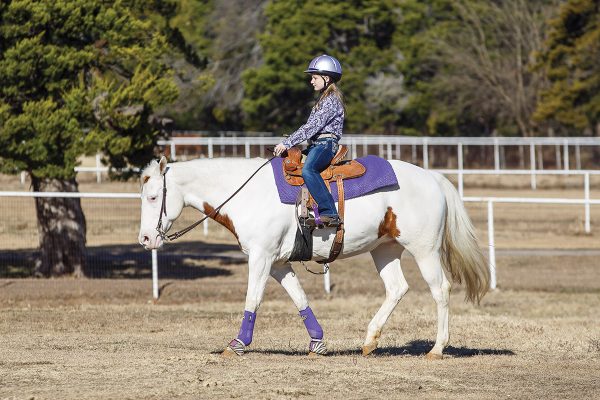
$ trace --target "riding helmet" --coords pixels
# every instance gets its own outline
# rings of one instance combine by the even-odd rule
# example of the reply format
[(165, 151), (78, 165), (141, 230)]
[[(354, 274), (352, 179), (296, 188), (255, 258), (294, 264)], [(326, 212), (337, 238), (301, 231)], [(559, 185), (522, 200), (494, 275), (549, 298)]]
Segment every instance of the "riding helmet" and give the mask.
[(330, 56), (326, 54), (324, 54), (314, 58), (309, 64), (308, 69), (304, 71), (306, 73), (324, 75), (330, 76), (333, 80), (335, 82), (339, 81), (342, 76), (342, 68), (340, 62), (334, 57)]

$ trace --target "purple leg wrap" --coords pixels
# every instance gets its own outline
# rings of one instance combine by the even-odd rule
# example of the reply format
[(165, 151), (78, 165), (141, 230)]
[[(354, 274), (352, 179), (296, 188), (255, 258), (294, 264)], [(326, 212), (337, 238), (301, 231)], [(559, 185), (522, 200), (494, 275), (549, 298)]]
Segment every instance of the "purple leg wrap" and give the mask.
[(239, 333), (237, 338), (241, 341), (247, 346), (252, 342), (253, 332), (256, 317), (256, 313), (247, 311), (245, 311), (243, 319)]
[(308, 307), (304, 310), (300, 311), (300, 315), (311, 338), (311, 339), (315, 339), (320, 340), (323, 338), (323, 331), (311, 309)]
[[(315, 220), (316, 225), (321, 225), (322, 223), (318, 209), (318, 206), (315, 204), (317, 203), (313, 203), (312, 209), (313, 209)], [(311, 308), (307, 308), (308, 311)], [(312, 316), (312, 312), (311, 310), (311, 314)]]

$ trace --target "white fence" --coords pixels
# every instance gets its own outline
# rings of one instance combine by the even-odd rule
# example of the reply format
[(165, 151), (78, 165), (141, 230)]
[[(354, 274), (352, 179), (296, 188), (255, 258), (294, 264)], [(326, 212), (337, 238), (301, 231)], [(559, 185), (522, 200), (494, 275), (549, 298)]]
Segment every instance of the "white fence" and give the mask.
[[(492, 279), (489, 286), (494, 290), (496, 287), (496, 271), (494, 217), (494, 203), (518, 203), (541, 204), (579, 204), (584, 205), (586, 216), (585, 228), (587, 233), (591, 231), (589, 216), (589, 209), (592, 204), (596, 205), (600, 204), (600, 200), (589, 199), (589, 174), (586, 174), (586, 193), (584, 199), (539, 198), (509, 198), (487, 197), (463, 197), (464, 202), (479, 202), (487, 203), (487, 222), (489, 254), (489, 266)], [(16, 192), (0, 192), (0, 197), (58, 197), (112, 199), (132, 199), (139, 198), (139, 193), (75, 193), (53, 192)], [(152, 265), (152, 292), (155, 299), (159, 297), (157, 251), (153, 250), (151, 255)], [(328, 272), (324, 277), (325, 292), (330, 292), (330, 278)], [(204, 222), (204, 234), (207, 234), (208, 225)]]
[[(465, 146), (493, 146), (494, 170), (501, 170), (504, 155), (503, 148), (507, 146), (519, 146), (521, 158), (525, 158), (525, 147), (529, 147), (529, 163), (531, 169), (544, 169), (536, 167), (536, 158), (541, 157), (537, 151), (543, 146), (554, 146), (555, 150), (556, 165), (567, 171), (571, 169), (571, 148), (574, 152), (576, 170), (581, 169), (581, 146), (588, 146), (600, 147), (600, 137), (533, 137), (529, 138), (519, 137), (428, 137), (365, 135), (345, 134), (342, 138), (341, 143), (349, 146), (351, 158), (357, 158), (362, 146), (362, 155), (366, 154), (368, 146), (375, 145), (379, 147), (379, 155), (383, 157), (400, 159), (401, 150), (402, 146), (411, 146), (411, 162), (415, 162), (417, 158), (417, 147), (421, 148), (423, 167), (429, 169), (429, 148), (433, 146), (456, 146), (456, 150), (458, 161), (457, 169), (464, 170), (464, 159), (463, 155)], [(237, 147), (243, 145), (245, 158), (250, 158), (250, 146), (260, 146), (260, 156), (264, 157), (265, 146), (273, 146), (281, 141), (282, 137), (264, 136), (238, 136), (234, 133), (229, 132), (230, 137), (174, 137), (168, 140), (161, 140), (157, 144), (170, 148), (171, 159), (177, 159), (177, 147), (192, 146), (205, 146), (207, 150), (205, 157), (213, 158), (215, 147), (224, 148), (228, 146), (232, 147), (232, 155), (237, 156)], [(194, 134), (193, 131), (186, 134)]]
[[(103, 199), (140, 199), (140, 193), (95, 193), (73, 192), (29, 192), (7, 191), (2, 191), (0, 194), (0, 198), (6, 197), (29, 198), (41, 197), (62, 198)], [(158, 273), (157, 250), (152, 250), (151, 256), (152, 268), (152, 292), (155, 299), (159, 298)]]
[(497, 285), (496, 276), (495, 243), (494, 216), (494, 203), (518, 203), (541, 204), (581, 204), (585, 205), (586, 213), (586, 220), (585, 225), (586, 233), (590, 233), (589, 208), (591, 204), (600, 205), (600, 200), (589, 200), (589, 189), (588, 192), (588, 200), (572, 199), (550, 198), (510, 198), (488, 197), (463, 197), (463, 202), (483, 202), (487, 203), (487, 220), (488, 236), (489, 258), (489, 266), (491, 277), (490, 288), (495, 289)]
[[(591, 233), (590, 206), (600, 204), (600, 200), (590, 199), (590, 175), (600, 175), (600, 170), (581, 170), (581, 146), (600, 146), (600, 138), (590, 137), (538, 137), (534, 138), (480, 137), (414, 137), (392, 136), (354, 135), (345, 134), (341, 143), (349, 146), (351, 158), (369, 154), (369, 146), (377, 146), (379, 157), (401, 159), (403, 146), (410, 146), (410, 161), (416, 163), (419, 158), (424, 168), (430, 168), (430, 148), (434, 146), (456, 146), (456, 169), (435, 169), (439, 172), (457, 176), (458, 191), (465, 202), (487, 203), (487, 220), (489, 255), (489, 266), (492, 277), (491, 288), (496, 288), (496, 276), (494, 216), (494, 203), (567, 204), (579, 204), (584, 206), (585, 222), (585, 233)], [(583, 175), (583, 199), (536, 198), (464, 197), (464, 175), (530, 175), (532, 190), (537, 188), (537, 175)], [(261, 157), (268, 156), (265, 146), (273, 146), (281, 141), (281, 137), (265, 136), (237, 136), (237, 132), (225, 132), (230, 137), (175, 137), (169, 140), (158, 141), (158, 144), (169, 148), (171, 159), (178, 159), (178, 148), (189, 146), (202, 146), (204, 152), (195, 156), (214, 157), (216, 147), (222, 155), (229, 146), (229, 155), (251, 157), (251, 146), (259, 146), (258, 152)], [(139, 198), (139, 193), (43, 193), (21, 192), (0, 192), (0, 197), (69, 197), (111, 199), (126, 199)], [(464, 156), (465, 146), (493, 146), (493, 169), (464, 169)], [(522, 165), (525, 160), (525, 147), (529, 148), (529, 169), (504, 169), (504, 146), (519, 146)], [(544, 165), (540, 161), (542, 146), (554, 146), (555, 150), (556, 169), (539, 169)], [(102, 174), (108, 172), (108, 168), (102, 166), (98, 154), (95, 167), (76, 167), (76, 171), (82, 173), (95, 173), (98, 184), (102, 179)], [(152, 289), (154, 299), (159, 297), (157, 252), (152, 250)], [(325, 291), (330, 292), (329, 274), (325, 274), (324, 279)], [(203, 225), (204, 235), (208, 235), (208, 225), (205, 221)], [(576, 161), (572, 170), (571, 154)], [(240, 146), (244, 148), (243, 153), (237, 153)], [(22, 174), (20, 181), (24, 182), (26, 176)]]
[[(430, 148), (434, 146), (456, 146), (456, 169), (437, 169), (440, 173), (457, 175), (458, 191), (465, 202), (480, 202), (487, 203), (487, 220), (489, 247), (489, 267), (492, 274), (491, 288), (496, 288), (494, 229), (494, 203), (572, 204), (580, 204), (584, 206), (585, 233), (591, 233), (590, 208), (591, 204), (600, 204), (600, 200), (590, 199), (590, 175), (600, 175), (600, 170), (581, 170), (581, 146), (600, 146), (600, 138), (590, 137), (538, 137), (534, 138), (480, 137), (422, 137), (351, 135), (345, 134), (341, 142), (349, 147), (352, 159), (369, 153), (369, 146), (377, 146), (379, 157), (402, 159), (402, 146), (411, 146), (410, 159), (415, 164), (419, 156), (424, 168), (429, 168)], [(537, 188), (537, 175), (583, 175), (583, 199), (534, 198), (464, 197), (464, 175), (530, 175), (532, 190)], [(266, 146), (273, 146), (280, 142), (281, 137), (265, 136), (237, 136), (237, 132), (225, 132), (230, 136), (212, 137), (175, 137), (169, 140), (158, 141), (158, 145), (169, 147), (171, 159), (178, 159), (177, 149), (186, 146), (201, 146), (203, 152), (195, 156), (214, 157), (216, 147), (222, 155), (228, 147), (230, 156), (243, 156), (238, 154), (238, 146), (244, 146), (243, 157), (251, 158), (251, 146), (259, 146), (259, 156), (266, 157)], [(493, 169), (464, 169), (464, 155), (465, 146), (493, 146)], [(52, 197), (110, 198), (139, 198), (139, 194), (125, 193), (42, 193), (20, 192), (0, 192), (0, 197), (12, 196), (29, 197), (43, 196)], [(529, 147), (529, 169), (502, 169), (505, 146), (520, 146), (521, 164), (524, 164), (525, 153), (524, 148)], [(544, 166), (539, 161), (541, 155), (540, 150), (542, 146), (554, 146), (557, 170), (539, 169), (535, 166)], [(91, 172), (96, 174), (97, 182), (101, 182), (102, 174), (107, 172), (108, 168), (102, 166), (98, 154), (95, 167), (77, 167), (75, 171), (83, 173)], [(153, 297), (158, 298), (157, 261), (157, 253), (152, 251)], [(329, 276), (325, 274), (325, 291), (330, 291)], [(571, 169), (571, 153), (574, 153), (575, 169)], [(204, 234), (208, 234), (208, 223), (203, 224)], [(22, 183), (26, 176), (21, 175)]]

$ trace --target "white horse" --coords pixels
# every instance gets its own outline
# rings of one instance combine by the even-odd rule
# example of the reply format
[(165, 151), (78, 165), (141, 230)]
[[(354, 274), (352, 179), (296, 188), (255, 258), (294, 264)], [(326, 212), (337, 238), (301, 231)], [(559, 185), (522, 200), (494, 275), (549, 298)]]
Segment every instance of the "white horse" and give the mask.
[[(444, 273), (442, 264), (456, 283), (465, 282), (467, 299), (478, 303), (489, 288), (489, 272), (475, 236), (473, 227), (454, 185), (441, 175), (402, 161), (391, 160), (399, 185), (392, 190), (381, 190), (346, 201), (344, 246), (339, 258), (345, 258), (369, 251), (386, 288), (386, 298), (369, 324), (362, 352), (367, 355), (377, 348), (379, 337), (388, 318), (409, 287), (401, 270), (400, 261), (404, 249), (408, 250), (416, 261), (437, 305), (437, 334), (435, 344), (426, 357), (440, 359), (449, 339), (448, 307), (451, 285)], [(295, 238), (297, 226), (295, 205), (281, 204), (272, 169), (270, 165), (260, 170), (213, 218), (228, 228), (237, 239), (242, 251), (249, 256), (249, 273), (244, 316), (239, 336), (230, 343), (225, 352), (242, 354), (251, 341), (256, 313), (262, 301), (267, 280), (270, 275), (283, 286), (300, 312), (311, 338), (309, 351), (319, 354), (325, 353), (322, 330), (309, 307), (307, 297), (289, 261)], [(168, 164), (163, 156), (160, 161), (153, 161), (142, 171), (140, 243), (148, 250), (162, 247), (164, 240), (156, 229), (160, 214), (163, 230), (168, 230), (186, 206), (190, 206), (208, 215), (243, 184), (246, 179), (264, 163), (265, 159), (202, 159)], [(315, 260), (327, 260), (335, 233), (335, 227), (314, 230), (313, 256)], [(168, 190), (163, 194), (164, 184)]]

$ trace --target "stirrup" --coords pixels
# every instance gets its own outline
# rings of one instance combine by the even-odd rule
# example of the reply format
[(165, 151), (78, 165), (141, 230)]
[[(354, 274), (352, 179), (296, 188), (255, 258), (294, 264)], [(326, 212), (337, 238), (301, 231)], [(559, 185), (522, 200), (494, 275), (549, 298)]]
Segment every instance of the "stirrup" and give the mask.
[(317, 227), (316, 221), (313, 215), (308, 217), (299, 217), (299, 221), (302, 226), (315, 227)]
[(327, 216), (321, 216), (321, 220), (322, 220), (325, 227), (337, 227), (343, 223), (343, 222), (339, 216), (339, 215), (331, 217)]

